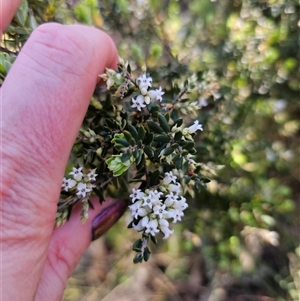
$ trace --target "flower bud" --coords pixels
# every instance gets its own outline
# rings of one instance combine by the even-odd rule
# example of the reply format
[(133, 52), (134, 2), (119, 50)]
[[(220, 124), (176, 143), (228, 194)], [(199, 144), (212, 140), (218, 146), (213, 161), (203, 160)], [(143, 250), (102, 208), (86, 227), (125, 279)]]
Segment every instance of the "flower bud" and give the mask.
[(148, 94), (147, 93), (147, 87), (143, 86), (139, 86), (141, 94), (144, 95)]

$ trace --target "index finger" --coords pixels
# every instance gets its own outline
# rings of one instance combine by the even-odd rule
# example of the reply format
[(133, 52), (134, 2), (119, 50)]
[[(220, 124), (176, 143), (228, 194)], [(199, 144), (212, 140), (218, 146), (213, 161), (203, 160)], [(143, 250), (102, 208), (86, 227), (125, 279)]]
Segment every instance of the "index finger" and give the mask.
[(4, 0), (0, 0), (0, 38), (5, 30), (11, 21), (20, 4), (23, 1), (21, 0), (9, 0), (11, 1)]

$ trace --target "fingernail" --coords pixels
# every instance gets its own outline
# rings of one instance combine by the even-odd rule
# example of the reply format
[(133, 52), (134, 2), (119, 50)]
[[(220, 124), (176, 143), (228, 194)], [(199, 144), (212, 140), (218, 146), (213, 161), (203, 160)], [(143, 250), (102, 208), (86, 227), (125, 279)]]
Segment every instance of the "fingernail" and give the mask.
[(104, 234), (108, 229), (114, 225), (117, 220), (121, 217), (126, 210), (128, 205), (128, 201), (126, 200), (121, 200), (123, 201), (118, 201), (104, 209), (100, 214), (96, 216), (92, 222), (92, 241), (95, 240)]

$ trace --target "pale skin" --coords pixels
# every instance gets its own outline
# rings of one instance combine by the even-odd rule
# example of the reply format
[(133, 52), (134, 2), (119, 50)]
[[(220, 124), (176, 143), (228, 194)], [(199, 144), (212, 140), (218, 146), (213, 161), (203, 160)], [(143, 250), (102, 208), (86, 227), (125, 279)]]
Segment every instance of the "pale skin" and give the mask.
[[(0, 224), (1, 228), (1, 300), (60, 300), (68, 279), (91, 240), (91, 220), (114, 201), (110, 200), (101, 205), (94, 201), (95, 210), (91, 210), (89, 219), (83, 226), (80, 220), (78, 211), (73, 214), (70, 221), (60, 228), (53, 228), (61, 186), (69, 154), (83, 119), (96, 84), (98, 74), (102, 74), (106, 67), (115, 68), (118, 58), (116, 49), (110, 37), (101, 31), (96, 29), (77, 25), (60, 25), (52, 23), (40, 26), (32, 35), (22, 50), (4, 82), (0, 91), (1, 107), (1, 214)], [(4, 32), (22, 0), (0, 0), (0, 31)]]

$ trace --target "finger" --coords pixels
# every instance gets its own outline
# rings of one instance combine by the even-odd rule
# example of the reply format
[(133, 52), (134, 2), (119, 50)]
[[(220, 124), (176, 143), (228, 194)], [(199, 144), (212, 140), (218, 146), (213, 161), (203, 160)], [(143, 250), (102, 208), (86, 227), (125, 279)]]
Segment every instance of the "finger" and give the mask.
[(4, 0), (0, 0), (0, 17), (1, 15), (0, 22), (0, 38), (5, 29), (7, 28), (19, 6), (22, 1), (23, 0), (9, 0), (11, 1)]
[[(4, 259), (9, 275), (5, 280), (17, 282), (21, 292), (28, 292), (37, 285), (47, 253), (48, 242), (52, 233), (54, 220), (60, 191), (61, 181), (70, 151), (87, 108), (97, 80), (97, 75), (103, 72), (106, 67), (115, 67), (117, 59), (117, 53), (112, 41), (107, 35), (98, 30), (81, 26), (64, 26), (56, 24), (46, 24), (36, 30), (25, 45), (5, 80), (1, 90), (3, 119), (2, 124), (2, 163), (2, 219)], [(24, 300), (31, 299), (30, 295), (24, 296)], [(19, 290), (8, 292), (14, 294)]]
[[(105, 201), (102, 206), (98, 202), (94, 204), (96, 210), (90, 210), (88, 220), (83, 226), (78, 217), (79, 216), (73, 215), (68, 223), (54, 231), (49, 247), (47, 260), (41, 278), (35, 301), (44, 300), (59, 300), (62, 296), (67, 280), (70, 276), (90, 243), (92, 238), (92, 232), (91, 230), (94, 218), (96, 217), (97, 225), (98, 234), (106, 232), (119, 218), (123, 214), (127, 207), (127, 201), (114, 201), (110, 199)], [(101, 215), (96, 216), (100, 211)], [(80, 211), (78, 207), (76, 211)]]

